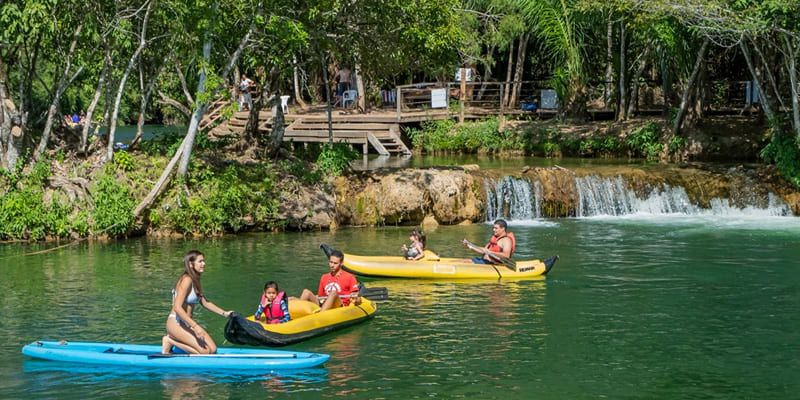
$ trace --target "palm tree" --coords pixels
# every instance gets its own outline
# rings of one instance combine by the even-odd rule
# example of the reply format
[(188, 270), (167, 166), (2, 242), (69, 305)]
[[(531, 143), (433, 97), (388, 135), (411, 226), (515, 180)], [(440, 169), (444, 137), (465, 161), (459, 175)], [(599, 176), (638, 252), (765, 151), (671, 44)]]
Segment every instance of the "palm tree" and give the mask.
[(583, 48), (585, 43), (584, 31), (585, 27), (583, 15), (577, 10), (578, 0), (517, 0), (520, 8), (525, 16), (531, 32), (542, 40), (546, 54), (554, 59), (557, 65), (562, 65), (555, 70), (551, 81), (561, 101), (560, 106), (560, 112), (563, 117), (572, 118), (583, 118), (586, 113), (586, 91)]

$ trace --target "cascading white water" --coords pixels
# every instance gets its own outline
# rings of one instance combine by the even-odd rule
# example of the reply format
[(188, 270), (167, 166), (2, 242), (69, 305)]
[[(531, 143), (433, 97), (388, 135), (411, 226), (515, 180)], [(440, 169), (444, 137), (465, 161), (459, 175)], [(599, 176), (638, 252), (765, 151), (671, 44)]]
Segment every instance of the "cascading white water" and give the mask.
[(755, 204), (742, 208), (732, 205), (730, 200), (717, 198), (710, 200), (711, 209), (705, 209), (691, 202), (685, 189), (681, 187), (675, 187), (665, 184), (661, 187), (653, 189), (646, 198), (638, 198), (621, 177), (611, 178), (605, 178), (594, 176), (576, 177), (576, 186), (579, 198), (577, 212), (577, 217), (587, 217), (604, 215), (611, 216), (618, 216), (634, 214), (665, 215), (673, 214), (694, 215), (709, 215), (785, 216), (790, 214), (789, 207), (779, 198), (770, 192), (766, 208), (759, 207)]
[[(644, 198), (639, 198), (621, 176), (610, 178), (594, 176), (575, 177), (578, 199), (576, 217), (643, 215), (661, 216), (676, 215), (729, 216), (734, 217), (791, 216), (790, 208), (776, 195), (769, 193), (767, 199), (758, 205), (760, 196), (754, 193), (746, 198), (754, 204), (739, 208), (729, 199), (714, 198), (710, 202), (710, 208), (704, 208), (692, 202), (683, 187), (675, 187), (665, 184), (655, 188)], [(507, 176), (494, 181), (486, 180), (484, 186), (487, 196), (486, 221), (492, 221), (499, 218), (515, 221), (533, 220), (542, 218), (543, 187), (539, 181), (530, 182), (526, 179)]]
[(532, 185), (528, 180), (507, 176), (500, 179), (492, 185), (487, 180), (484, 184), (487, 195), (487, 221), (492, 221), (499, 218), (503, 218), (511, 220), (530, 220), (541, 217), (541, 210), (542, 188), (541, 184), (537, 181)]

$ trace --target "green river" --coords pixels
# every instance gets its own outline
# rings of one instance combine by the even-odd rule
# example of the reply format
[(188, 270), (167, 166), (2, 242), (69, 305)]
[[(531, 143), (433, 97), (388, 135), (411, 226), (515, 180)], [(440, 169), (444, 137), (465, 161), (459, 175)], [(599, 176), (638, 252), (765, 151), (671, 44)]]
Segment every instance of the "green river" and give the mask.
[[(390, 294), (374, 319), (288, 348), (332, 354), (325, 367), (288, 374), (238, 375), (91, 367), (27, 359), (19, 353), (24, 344), (40, 339), (110, 342), (159, 343), (170, 304), (170, 290), (182, 269), (181, 256), (192, 247), (206, 252), (205, 293), (222, 307), (252, 314), (266, 280), (276, 279), (287, 292), (296, 296), (303, 287), (316, 288), (319, 276), (328, 268), (318, 244), (327, 243), (355, 254), (397, 254), (410, 228), (400, 227), (342, 229), (336, 232), (251, 234), (204, 240), (171, 240), (134, 239), (107, 243), (85, 243), (42, 254), (29, 255), (52, 245), (0, 245), (0, 399), (174, 398), (360, 398), (597, 399), (703, 399), (796, 398), (800, 390), (800, 269), (800, 218), (741, 214), (730, 216), (694, 216), (606, 217), (554, 220), (511, 221), (510, 227), (518, 236), (518, 260), (559, 254), (561, 258), (546, 279), (523, 281), (452, 281), (366, 280), (368, 285), (388, 287)], [(471, 256), (458, 242), (463, 238), (482, 243), (489, 236), (490, 224), (444, 226), (429, 233), (428, 246), (444, 255)], [(201, 309), (196, 317), (223, 347), (223, 318)]]

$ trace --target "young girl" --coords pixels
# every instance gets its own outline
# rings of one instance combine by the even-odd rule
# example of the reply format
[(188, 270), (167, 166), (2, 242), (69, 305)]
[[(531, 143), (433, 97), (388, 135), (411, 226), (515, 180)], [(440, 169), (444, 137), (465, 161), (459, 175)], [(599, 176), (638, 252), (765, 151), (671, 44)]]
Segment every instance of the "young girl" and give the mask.
[(404, 255), (407, 260), (411, 260), (415, 261), (423, 258), (424, 256), (425, 244), (426, 238), (423, 232), (418, 229), (414, 229), (409, 236), (411, 243), (409, 246), (403, 245), (402, 248)]
[(200, 281), (201, 276), (205, 269), (205, 259), (202, 252), (195, 250), (191, 250), (183, 257), (184, 271), (178, 280), (173, 291), (173, 301), (172, 308), (166, 323), (167, 335), (162, 338), (162, 352), (166, 354), (171, 353), (172, 346), (178, 347), (188, 353), (213, 354), (217, 349), (216, 344), (210, 336), (192, 317), (194, 307), (200, 304), (208, 310), (225, 317), (229, 316), (232, 311), (226, 311), (205, 298)]
[(261, 321), (270, 324), (284, 323), (290, 321), (290, 316), (288, 306), (288, 301), (286, 297), (285, 292), (279, 291), (278, 284), (274, 281), (270, 281), (265, 284), (263, 293), (254, 317), (257, 321)]

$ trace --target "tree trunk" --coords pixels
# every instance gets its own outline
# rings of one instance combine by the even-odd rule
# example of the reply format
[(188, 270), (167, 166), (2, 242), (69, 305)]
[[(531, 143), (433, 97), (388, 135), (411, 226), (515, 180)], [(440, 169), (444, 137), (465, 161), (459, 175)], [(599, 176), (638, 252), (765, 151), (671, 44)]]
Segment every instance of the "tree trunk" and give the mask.
[(79, 153), (86, 153), (88, 141), (88, 136), (92, 125), (94, 112), (101, 97), (107, 74), (111, 64), (111, 51), (109, 47), (107, 47), (105, 52), (104, 63), (92, 100), (87, 110), (86, 116), (83, 127), (82, 132)]
[(779, 112), (780, 109), (785, 107), (781, 94), (778, 88), (776, 80), (770, 68), (771, 63), (769, 63), (761, 50), (755, 40), (751, 38), (750, 42), (751, 42), (753, 47), (758, 54), (761, 60), (763, 67), (762, 69), (756, 68), (755, 70), (760, 76), (760, 71), (763, 70), (769, 83), (773, 90), (775, 100), (778, 102), (776, 106), (773, 110), (775, 112)]
[(620, 20), (620, 56), (619, 63), (620, 61), (619, 72), (619, 94), (617, 116), (617, 121), (623, 121), (627, 120), (627, 98), (626, 75), (627, 70), (626, 49), (626, 35), (625, 22)]
[[(185, 76), (179, 64), (176, 64), (175, 67), (177, 75), (178, 75), (182, 90), (184, 94), (186, 100), (189, 105), (193, 104), (194, 100), (189, 90), (188, 91), (188, 86), (186, 81)], [(234, 85), (234, 86), (238, 88), (238, 85)], [(187, 113), (187, 117), (188, 115), (190, 113)]]
[(270, 140), (267, 146), (266, 151), (267, 156), (270, 158), (274, 157), (278, 152), (282, 144), (285, 131), (285, 125), (284, 114), (280, 104), (275, 108), (275, 112), (272, 123), (272, 131), (270, 136)]
[(517, 60), (514, 77), (514, 81), (509, 107), (512, 108), (518, 103), (521, 91), (524, 68), (528, 38), (528, 34), (526, 33), (520, 36), (520, 41), (518, 49)]
[(147, 43), (146, 39), (147, 27), (150, 12), (153, 2), (149, 2), (144, 15), (140, 33), (138, 46), (129, 60), (127, 67), (124, 71), (119, 83), (116, 96), (110, 118), (107, 148), (105, 162), (110, 162), (113, 158), (113, 149), (115, 138), (115, 134), (119, 109), (127, 80), (133, 68), (136, 61), (141, 53), (144, 49)]
[[(210, 64), (211, 54), (211, 37), (210, 26), (206, 33), (206, 41), (203, 47), (203, 62), (204, 66), (200, 71), (200, 76), (195, 97), (197, 100), (194, 112), (192, 116), (185, 140), (185, 145), (177, 173), (179, 176), (184, 177), (188, 171), (189, 162), (192, 154), (194, 141), (201, 121), (207, 110), (208, 104), (201, 100), (205, 92), (206, 74), (205, 65)], [(249, 29), (245, 36), (241, 39), (237, 48), (230, 56), (226, 65), (221, 74), (222, 77), (227, 77), (236, 64), (244, 49), (255, 29), (255, 25), (251, 24)], [(216, 14), (217, 5), (215, 2), (212, 15)], [(210, 97), (212, 98), (218, 93), (214, 92)]]
[(328, 126), (329, 144), (333, 144), (332, 117), (332, 109), (330, 88), (330, 84), (328, 76), (328, 67), (326, 58), (324, 55), (321, 57), (322, 63), (322, 69), (323, 79), (325, 87), (326, 110), (327, 122)]
[[(148, 208), (161, 192), (170, 179), (172, 172), (179, 160), (186, 160), (186, 169), (188, 169), (188, 158), (185, 154), (191, 151), (193, 140), (201, 119), (205, 111), (205, 104), (197, 104), (186, 135), (183, 141), (173, 157), (163, 171), (157, 183), (144, 199), (137, 206), (134, 211), (134, 218), (138, 219), (142, 212)], [(242, 40), (238, 48), (230, 57), (227, 65), (223, 71), (221, 76), (228, 76), (230, 71), (237, 61), (246, 43), (253, 31), (253, 25)], [(201, 95), (205, 92), (205, 70), (201, 68), (201, 80), (199, 81), (196, 94)], [(204, 64), (207, 64), (210, 58), (211, 42), (208, 38), (203, 48)], [(186, 175), (185, 169), (182, 176)]]
[(207, 78), (206, 69), (211, 57), (211, 51), (212, 41), (208, 33), (206, 40), (203, 46), (203, 66), (201, 66), (197, 89), (194, 96), (199, 99), (195, 104), (195, 108), (189, 123), (189, 125), (183, 145), (184, 149), (178, 169), (177, 174), (182, 177), (188, 172), (188, 167), (194, 142), (199, 125), (206, 111), (207, 107), (206, 102), (202, 100), (205, 93), (205, 86)]
[(192, 110), (182, 103), (176, 100), (171, 98), (164, 93), (160, 91), (158, 93), (160, 98), (161, 99), (157, 101), (162, 104), (171, 106), (177, 110), (182, 114), (183, 114), (187, 122), (191, 118)]
[[(514, 55), (514, 41), (513, 38), (509, 45), (508, 54), (508, 61), (507, 68), (506, 81), (509, 82), (512, 80), (513, 63)], [(511, 87), (509, 83), (505, 84), (504, 93), (503, 104), (508, 106), (510, 97)]]
[(613, 87), (613, 21), (609, 15), (609, 20), (607, 23), (607, 41), (606, 66), (604, 88), (604, 105), (607, 110), (609, 107), (614, 88)]
[(162, 173), (154, 187), (142, 201), (136, 207), (133, 212), (134, 219), (138, 219), (142, 212), (147, 209), (150, 205), (158, 196), (169, 181), (172, 172), (179, 159), (181, 158), (187, 143), (186, 137), (183, 141)]
[(361, 66), (360, 61), (357, 61), (354, 66), (355, 70), (356, 85), (356, 89), (358, 92), (358, 106), (362, 112), (366, 113), (367, 107), (365, 87), (364, 79), (363, 79)]
[(786, 52), (786, 60), (788, 72), (790, 80), (792, 100), (792, 124), (796, 137), (795, 139), (798, 146), (800, 146), (800, 102), (798, 90), (798, 82), (796, 60), (797, 54), (796, 43), (791, 42), (787, 34), (783, 34), (782, 33)]
[(704, 57), (709, 44), (709, 39), (704, 39), (695, 61), (693, 69), (684, 89), (679, 110), (674, 122), (672, 135), (679, 135), (689, 104), (690, 96), (691, 92), (694, 87), (701, 68), (703, 64)]
[[(478, 101), (482, 101), (486, 90), (488, 85), (488, 81), (492, 78), (492, 64), (488, 62), (484, 62), (485, 73), (482, 78), (482, 82), (477, 98)], [(494, 47), (491, 45), (487, 51), (487, 55), (490, 57), (494, 54)]]
[(643, 74), (647, 64), (647, 58), (649, 55), (649, 48), (646, 48), (640, 57), (638, 66), (631, 81), (631, 94), (628, 106), (627, 117), (631, 117), (638, 111), (639, 97), (639, 89), (640, 85), (639, 81)]
[[(759, 88), (759, 92), (761, 93), (761, 80), (759, 74), (752, 61), (749, 50), (746, 44), (743, 40), (739, 43), (741, 49), (752, 78), (755, 87)], [(773, 121), (775, 117), (768, 96), (761, 96), (762, 108), (768, 120)]]
[(59, 109), (60, 99), (69, 84), (83, 69), (82, 65), (70, 80), (69, 76), (72, 65), (72, 60), (83, 25), (81, 22), (74, 33), (65, 62), (65, 66), (55, 90), (54, 96), (48, 109), (47, 118), (40, 142), (34, 153), (34, 159), (38, 160), (46, 149), (56, 116), (60, 116)]
[(296, 54), (293, 58), (293, 81), (294, 93), (295, 101), (301, 109), (306, 110), (308, 107), (306, 103), (304, 102), (300, 85), (299, 73), (299, 69)]
[(7, 170), (13, 170), (20, 154), (24, 136), (24, 127), (20, 113), (17, 109), (7, 85), (8, 80), (7, 77), (6, 66), (2, 58), (0, 58), (0, 166)]
[(162, 70), (163, 64), (158, 67), (145, 86), (144, 80), (144, 72), (140, 64), (140, 77), (139, 81), (140, 85), (140, 109), (137, 124), (136, 134), (130, 145), (130, 146), (134, 148), (138, 145), (142, 138), (143, 132), (143, 127), (145, 120), (146, 109), (158, 78)]

